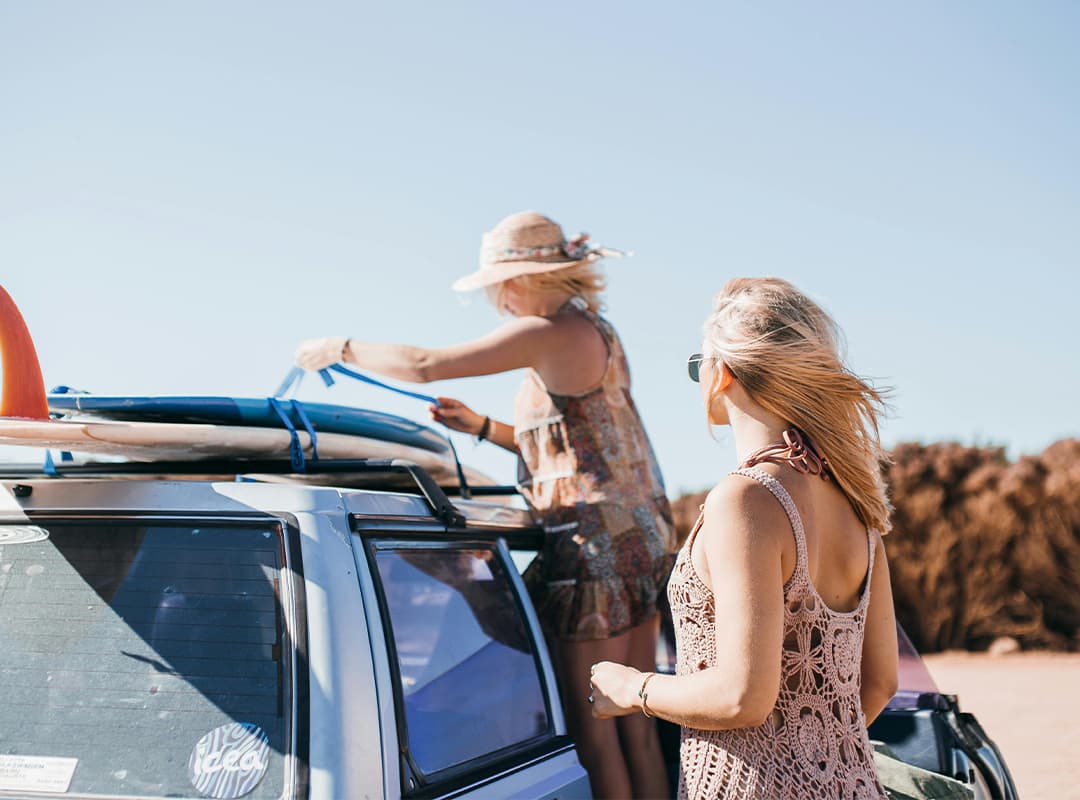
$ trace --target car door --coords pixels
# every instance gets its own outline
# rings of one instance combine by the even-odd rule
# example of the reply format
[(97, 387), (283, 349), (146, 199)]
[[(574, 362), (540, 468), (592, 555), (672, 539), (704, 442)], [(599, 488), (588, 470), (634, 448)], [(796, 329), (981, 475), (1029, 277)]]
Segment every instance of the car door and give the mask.
[(361, 519), (356, 526), (377, 618), (368, 617), (368, 630), (381, 638), (386, 680), (380, 683), (380, 706), (393, 712), (384, 715), (387, 785), (399, 788), (401, 797), (419, 800), (444, 797), (548, 800), (590, 797), (588, 781), (566, 732), (548, 657), (531, 604), (523, 601), (524, 588), (503, 542), (490, 533), (466, 530), (447, 532), (439, 527), (389, 530), (383, 525), (367, 531)]

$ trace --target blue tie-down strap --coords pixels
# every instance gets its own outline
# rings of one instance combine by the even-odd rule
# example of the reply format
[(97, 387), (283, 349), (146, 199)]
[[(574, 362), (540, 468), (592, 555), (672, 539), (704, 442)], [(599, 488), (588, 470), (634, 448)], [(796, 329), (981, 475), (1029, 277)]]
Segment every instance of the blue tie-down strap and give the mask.
[(348, 368), (341, 364), (334, 364), (327, 368), (319, 371), (320, 376), (328, 387), (334, 385), (334, 378), (330, 373), (335, 372), (365, 383), (405, 396), (424, 401), (439, 407), (438, 398), (420, 393), (414, 392), (390, 385)]
[[(327, 387), (331, 387), (336, 383), (332, 373), (337, 373), (354, 379), (398, 394), (427, 402), (439, 406), (438, 398), (393, 386), (348, 368), (341, 364), (334, 364), (317, 372)], [(293, 366), (272, 396), (276, 398), (282, 398), (291, 391), (298, 389), (306, 371), (299, 367)]]
[[(294, 365), (269, 401), (293, 437), (292, 449), (293, 455), (292, 464), (295, 469), (302, 470), (304, 466), (304, 457), (295, 428), (280, 404), (282, 398), (289, 392), (297, 389), (304, 378), (305, 370)], [(326, 386), (331, 388), (335, 383), (333, 372), (385, 390), (426, 402), (438, 407), (441, 405), (436, 397), (414, 392), (390, 385), (351, 369), (339, 363), (320, 370), (318, 373)], [(444, 435), (454, 460), (462, 497), (467, 500), (471, 495), (464, 471), (452, 440), (448, 435)], [(303, 425), (312, 438), (313, 452), (313, 460), (317, 460), (316, 439), (315, 432), (300, 404), (293, 399), (292, 405)]]
[(297, 366), (293, 366), (289, 371), (282, 382), (272, 396), (275, 398), (282, 398), (291, 390), (298, 388), (305, 374), (305, 370)]
[(269, 402), (271, 406), (278, 415), (290, 435), (291, 440), (290, 445), (290, 457), (291, 467), (298, 472), (303, 472), (306, 462), (301, 443), (296, 429), (280, 402), (277, 398), (269, 398)]
[(310, 438), (312, 450), (312, 461), (315, 462), (319, 461), (317, 435), (314, 427), (307, 415), (301, 403), (295, 399), (290, 401), (292, 409), (308, 434)]
[[(62, 477), (56, 468), (54, 459), (50, 450), (46, 449), (42, 467), (43, 471), (47, 476), (55, 478)], [(74, 461), (73, 454), (69, 451), (60, 451), (60, 459), (62, 463)]]

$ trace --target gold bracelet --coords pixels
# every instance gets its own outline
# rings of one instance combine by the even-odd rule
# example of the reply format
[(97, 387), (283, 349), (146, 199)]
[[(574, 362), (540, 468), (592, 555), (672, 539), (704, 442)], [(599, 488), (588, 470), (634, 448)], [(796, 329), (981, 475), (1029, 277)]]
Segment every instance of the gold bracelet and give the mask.
[(641, 700), (641, 710), (644, 716), (651, 719), (654, 715), (648, 710), (647, 699), (648, 695), (647, 690), (647, 686), (650, 680), (656, 675), (653, 671), (646, 674), (639, 690), (638, 695)]

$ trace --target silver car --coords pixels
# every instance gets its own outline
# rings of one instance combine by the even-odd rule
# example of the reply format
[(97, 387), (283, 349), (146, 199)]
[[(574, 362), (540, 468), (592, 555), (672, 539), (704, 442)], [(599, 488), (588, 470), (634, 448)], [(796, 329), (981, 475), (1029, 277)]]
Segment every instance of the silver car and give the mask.
[(370, 491), (288, 483), (163, 479), (157, 467), (99, 467), (97, 477), (21, 479), (9, 470), (0, 498), (0, 797), (482, 798), (548, 800), (590, 797), (588, 781), (568, 738), (546, 649), (509, 547), (528, 546), (540, 533), (525, 510), (462, 500), (453, 505), (421, 471), (396, 464), (381, 469), (414, 477), (422, 491)]

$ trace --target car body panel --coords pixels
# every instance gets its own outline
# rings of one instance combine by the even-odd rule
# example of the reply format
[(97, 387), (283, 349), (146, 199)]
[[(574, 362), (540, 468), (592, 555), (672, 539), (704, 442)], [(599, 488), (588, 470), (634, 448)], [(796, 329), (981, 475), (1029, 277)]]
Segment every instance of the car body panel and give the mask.
[[(377, 608), (376, 588), (364, 552), (361, 519), (380, 537), (394, 530), (446, 540), (478, 538), (493, 544), (503, 565), (511, 564), (505, 544), (499, 541), (499, 530), (518, 530), (529, 514), (499, 506), (476, 508), (476, 529), (449, 532), (433, 519), (431, 506), (419, 496), (366, 490), (340, 490), (304, 485), (189, 481), (48, 479), (4, 482), (0, 495), (0, 523), (50, 518), (106, 520), (118, 517), (179, 520), (276, 520), (300, 542), (298, 563), (288, 565), (302, 588), (302, 603), (286, 602), (304, 619), (285, 619), (292, 640), (296, 641), (296, 668), (306, 676), (301, 713), (294, 716), (307, 729), (306, 768), (298, 783), (298, 796), (317, 798), (399, 798), (402, 791), (393, 690), (394, 674), (388, 659), (382, 619)], [(526, 624), (541, 644), (537, 649), (545, 693), (549, 696), (553, 738), (549, 750), (441, 793), (417, 796), (481, 798), (485, 797), (554, 798), (588, 797), (588, 782), (566, 733), (551, 666), (531, 604), (522, 602)], [(527, 598), (516, 569), (506, 568), (518, 597)]]

